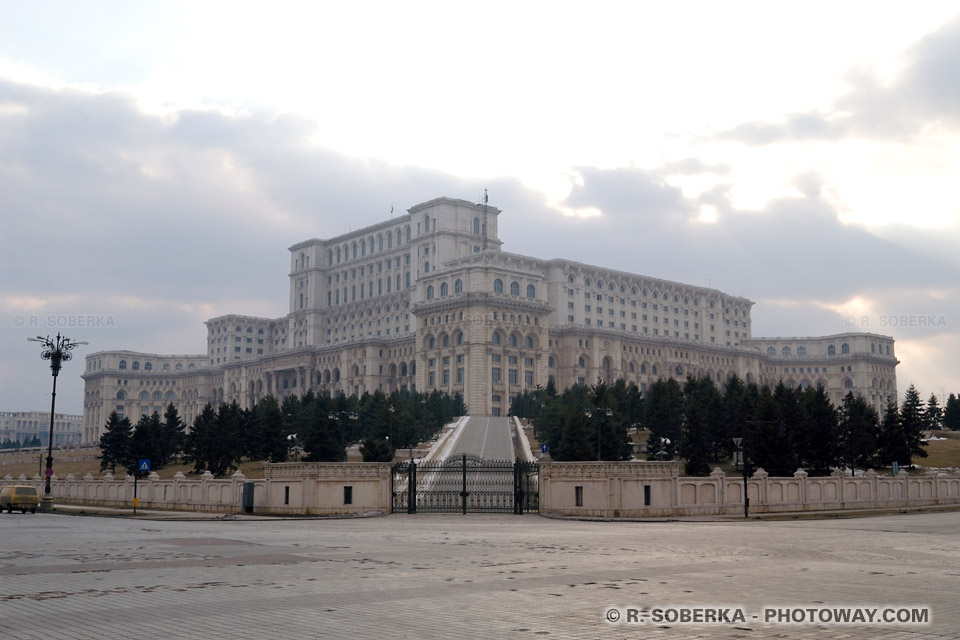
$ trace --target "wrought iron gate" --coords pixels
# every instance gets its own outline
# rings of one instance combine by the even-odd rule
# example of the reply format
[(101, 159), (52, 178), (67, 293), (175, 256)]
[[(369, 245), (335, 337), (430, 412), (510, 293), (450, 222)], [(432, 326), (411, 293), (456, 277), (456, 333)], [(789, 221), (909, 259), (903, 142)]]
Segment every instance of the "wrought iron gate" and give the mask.
[(405, 462), (394, 465), (392, 512), (424, 513), (510, 512), (517, 514), (538, 510), (538, 465), (534, 462), (489, 461), (472, 455), (465, 454), (437, 462)]

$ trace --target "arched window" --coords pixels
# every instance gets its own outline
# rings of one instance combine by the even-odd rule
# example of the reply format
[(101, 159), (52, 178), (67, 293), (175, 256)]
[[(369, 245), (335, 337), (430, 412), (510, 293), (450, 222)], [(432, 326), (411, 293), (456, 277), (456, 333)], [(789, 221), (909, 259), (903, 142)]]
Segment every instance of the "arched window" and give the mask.
[(377, 235), (377, 240), (378, 252), (383, 252), (384, 247), (383, 246), (383, 238), (382, 234)]
[(436, 342), (434, 336), (430, 336), (428, 340), (428, 349), (434, 349), (436, 345)]
[(456, 345), (462, 345), (463, 343), (463, 333), (461, 332), (457, 332), (456, 334), (455, 341)]
[(651, 374), (653, 375), (657, 375), (658, 373), (658, 369), (657, 365), (653, 365), (651, 370)]
[(581, 368), (585, 368), (585, 360), (581, 355), (578, 359), (578, 366)]
[(602, 289), (604, 285), (603, 281), (602, 280), (598, 280), (596, 283), (596, 287), (599, 289)]
[(567, 280), (568, 283), (573, 284), (575, 281), (575, 279), (573, 275), (568, 275)]
[(533, 339), (530, 335), (525, 338), (525, 348), (531, 349), (534, 348)]
[(119, 363), (119, 369), (122, 370), (126, 370), (127, 366), (127, 364), (126, 360), (121, 360)]
[(551, 355), (548, 359), (548, 367), (551, 368), (555, 368), (556, 366), (555, 358)]
[(500, 345), (502, 342), (502, 338), (500, 333), (496, 331), (493, 334), (492, 339), (492, 343), (495, 345)]
[(527, 298), (532, 299), (536, 297), (536, 293), (534, 284), (529, 284), (526, 289), (526, 292)]
[(183, 370), (183, 364), (181, 363), (177, 363), (175, 369), (178, 373), (179, 372)]
[(678, 377), (683, 375), (682, 368), (678, 365), (675, 370), (676, 376), (678, 376)]
[(434, 287), (431, 285), (427, 287), (426, 292), (426, 299), (428, 300), (432, 300), (434, 296)]
[(767, 348), (767, 355), (770, 356), (774, 356), (776, 355), (776, 351), (775, 347), (771, 346)]
[(355, 241), (352, 245), (352, 256), (354, 260), (357, 259), (358, 255), (357, 251), (358, 247)]
[(479, 218), (474, 218), (473, 223), (473, 234), (476, 235), (480, 235), (480, 222)]
[(831, 356), (836, 355), (836, 349), (834, 345), (829, 345), (828, 347), (827, 354)]
[(153, 367), (151, 362), (146, 362), (144, 366), (144, 370), (147, 371), (152, 371)]
[(520, 288), (518, 283), (515, 281), (511, 283), (510, 288), (510, 295), (515, 296), (519, 296), (520, 292)]
[(784, 346), (781, 351), (782, 356), (785, 357), (790, 357), (791, 355), (791, 350), (789, 346)]
[(164, 372), (168, 372), (172, 369), (171, 368), (169, 363), (164, 363), (162, 366), (162, 371)]
[(388, 232), (387, 237), (387, 248), (392, 250), (393, 246), (393, 234)]
[(503, 292), (503, 282), (499, 278), (494, 280), (494, 293), (502, 294)]
[(805, 347), (801, 346), (797, 348), (797, 356), (804, 356), (806, 355), (806, 351)]
[(360, 243), (361, 255), (363, 257), (365, 257), (367, 248), (366, 241), (362, 239)]
[(463, 289), (462, 280), (458, 279), (457, 278), (454, 285), (454, 289), (455, 295), (458, 295), (462, 293)]
[(411, 229), (408, 225), (405, 229), (406, 239), (406, 240), (408, 244), (411, 240)]
[(853, 388), (853, 383), (851, 379), (845, 379), (844, 382), (844, 388), (849, 389)]
[(132, 370), (136, 371), (140, 370), (140, 365), (139, 361), (134, 361), (132, 364)]
[(849, 344), (845, 343), (844, 342), (841, 346), (841, 353), (844, 354), (849, 354), (850, 351)]
[(450, 340), (448, 335), (444, 334), (442, 338), (442, 339), (441, 343), (443, 347), (449, 347), (450, 345)]
[(635, 367), (633, 362), (631, 362), (628, 367), (629, 373), (634, 373), (635, 371)]
[(512, 333), (509, 337), (509, 346), (513, 347), (517, 347), (518, 345), (518, 340), (516, 335)]
[(117, 400), (125, 400), (125, 391), (121, 390), (117, 392), (117, 397), (116, 395)]
[(646, 364), (644, 362), (642, 365), (641, 363), (640, 372), (642, 374), (646, 374), (647, 372)]
[(446, 297), (448, 294), (448, 286), (445, 282), (440, 284), (440, 297)]
[(425, 217), (425, 233), (429, 233), (430, 231), (430, 216), (428, 215), (426, 216)]
[(429, 273), (430, 269), (430, 265), (429, 261), (425, 261), (424, 268), (424, 273)]

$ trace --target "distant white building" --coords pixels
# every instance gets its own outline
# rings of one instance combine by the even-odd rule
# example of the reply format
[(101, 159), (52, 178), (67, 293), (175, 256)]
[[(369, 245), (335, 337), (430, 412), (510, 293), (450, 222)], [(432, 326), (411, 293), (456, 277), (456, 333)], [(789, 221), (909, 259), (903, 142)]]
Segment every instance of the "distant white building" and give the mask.
[(505, 415), (515, 394), (555, 381), (559, 388), (624, 377), (644, 388), (660, 377), (708, 376), (721, 383), (735, 374), (747, 381), (774, 385), (782, 379), (788, 386), (823, 385), (836, 405), (848, 391), (861, 394), (880, 410), (896, 393), (894, 340), (884, 335), (849, 333), (825, 337), (753, 338), (750, 300), (714, 290), (561, 259), (547, 260), (502, 252), (497, 230), (499, 208), (441, 197), (412, 207), (406, 214), (329, 240), (311, 239), (290, 247), (289, 314), (276, 319), (229, 315), (207, 320), (206, 354), (173, 356), (124, 351), (100, 351), (86, 357), (84, 420), (84, 441), (97, 440), (108, 414), (115, 410), (133, 420), (173, 403), (190, 423), (206, 403), (237, 402), (248, 408), (270, 393), (280, 398), (313, 390), (356, 395), (379, 390), (439, 390), (462, 394), (471, 415)]
[[(18, 412), (0, 411), (0, 443), (7, 441), (23, 443), (38, 438), (44, 447), (48, 446), (50, 430), (50, 412), (38, 411)], [(54, 417), (53, 442), (55, 447), (77, 445), (81, 443), (83, 432), (83, 416), (57, 413)]]

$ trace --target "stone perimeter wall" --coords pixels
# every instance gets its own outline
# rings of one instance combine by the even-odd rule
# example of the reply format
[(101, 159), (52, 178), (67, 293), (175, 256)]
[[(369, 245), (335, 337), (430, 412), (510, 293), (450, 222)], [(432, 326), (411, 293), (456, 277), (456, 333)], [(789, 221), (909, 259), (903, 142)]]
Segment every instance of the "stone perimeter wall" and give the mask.
[[(180, 472), (172, 479), (161, 480), (154, 472), (137, 482), (139, 507), (153, 509), (232, 513), (241, 512), (244, 483), (253, 486), (253, 513), (268, 515), (375, 515), (391, 513), (393, 487), (390, 463), (286, 463), (265, 465), (265, 479), (248, 480), (238, 471), (228, 478), (216, 479), (208, 472), (198, 479), (188, 479)], [(618, 518), (735, 515), (743, 513), (743, 479), (716, 470), (708, 477), (680, 477), (677, 462), (542, 462), (539, 469), (540, 513), (549, 516)], [(858, 478), (838, 473), (824, 477), (809, 477), (801, 469), (791, 477), (770, 477), (759, 468), (748, 481), (751, 514), (908, 508), (939, 505), (960, 505), (960, 473), (932, 472), (924, 476), (882, 476), (870, 470)], [(100, 479), (88, 474), (85, 478), (51, 479), (54, 503), (112, 507), (132, 507), (134, 484), (132, 476), (118, 479), (109, 474)], [(17, 479), (6, 476), (0, 484), (31, 484), (43, 492), (43, 480), (38, 476), (28, 479), (22, 475)]]

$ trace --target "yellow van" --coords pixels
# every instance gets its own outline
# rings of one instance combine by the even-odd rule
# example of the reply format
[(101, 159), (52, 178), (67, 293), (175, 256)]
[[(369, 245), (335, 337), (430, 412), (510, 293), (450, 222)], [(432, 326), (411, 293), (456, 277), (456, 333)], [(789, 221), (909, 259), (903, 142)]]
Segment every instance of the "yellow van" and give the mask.
[(0, 489), (0, 513), (5, 508), (12, 513), (15, 508), (20, 510), (25, 514), (29, 509), (31, 513), (36, 513), (40, 500), (39, 492), (36, 487), (20, 485), (9, 485)]

